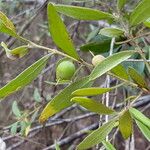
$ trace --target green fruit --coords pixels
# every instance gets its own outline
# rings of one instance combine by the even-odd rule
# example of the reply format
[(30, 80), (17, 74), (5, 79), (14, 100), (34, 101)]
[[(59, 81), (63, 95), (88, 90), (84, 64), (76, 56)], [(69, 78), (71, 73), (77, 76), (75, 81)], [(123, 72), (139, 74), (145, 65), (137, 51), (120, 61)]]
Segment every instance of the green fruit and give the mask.
[(75, 72), (75, 65), (73, 64), (74, 63), (68, 60), (63, 60), (65, 61), (60, 62), (57, 67), (56, 70), (56, 76), (57, 80), (70, 80), (74, 74)]
[(92, 60), (92, 64), (95, 66), (102, 62), (105, 58), (105, 57), (101, 55), (97, 55), (95, 56), (94, 56)]

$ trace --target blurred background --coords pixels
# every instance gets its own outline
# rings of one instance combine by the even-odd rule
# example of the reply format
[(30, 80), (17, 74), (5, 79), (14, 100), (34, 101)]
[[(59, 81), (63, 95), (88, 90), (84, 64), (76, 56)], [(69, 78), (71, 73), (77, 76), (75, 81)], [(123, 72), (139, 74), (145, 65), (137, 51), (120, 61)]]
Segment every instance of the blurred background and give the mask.
[[(55, 149), (55, 143), (61, 144), (61, 149), (66, 150), (66, 149), (73, 150), (80, 141), (92, 130), (96, 129), (98, 126), (100, 116), (93, 113), (91, 113), (79, 106), (74, 105), (49, 119), (47, 123), (43, 126), (38, 123), (38, 117), (41, 111), (50, 99), (54, 97), (58, 92), (67, 85), (56, 85), (55, 70), (56, 63), (63, 57), (55, 55), (49, 61), (46, 67), (38, 77), (37, 79), (20, 91), (10, 96), (0, 103), (0, 136), (6, 143), (8, 150), (28, 150)], [(108, 12), (115, 13), (116, 9), (116, 1), (104, 0), (36, 0), (0, 0), (0, 10), (8, 16), (15, 25), (19, 34), (28, 39), (40, 45), (46, 46), (50, 48), (57, 48), (53, 42), (49, 33), (48, 28), (46, 6), (48, 2), (94, 8)], [(80, 46), (91, 41), (98, 33), (101, 28), (110, 26), (106, 21), (80, 21), (61, 15), (64, 22), (80, 56), (87, 62), (91, 63), (92, 54), (88, 52), (84, 52), (80, 50)], [(14, 78), (26, 68), (47, 53), (46, 51), (39, 49), (33, 49), (23, 58), (14, 60), (10, 60), (6, 55), (1, 46), (0, 48), (0, 86), (3, 86)], [(127, 93), (137, 93), (132, 89), (123, 88), (118, 91), (114, 91), (110, 94), (113, 101), (112, 105), (119, 110), (122, 102)], [(143, 136), (139, 130), (135, 127), (134, 134), (135, 150), (150, 150), (150, 147), (148, 142)], [(124, 141), (119, 132), (115, 132), (112, 140), (117, 150), (130, 150), (129, 145), (132, 146), (131, 140)], [(6, 35), (0, 33), (0, 42), (4, 41), (9, 47), (11, 49), (22, 45), (22, 42)], [(137, 107), (143, 110), (146, 115), (150, 115), (149, 107), (148, 103), (137, 103)], [(140, 73), (144, 74), (145, 66), (143, 62), (139, 63), (128, 63), (138, 69)], [(138, 0), (130, 0), (125, 7), (129, 11), (137, 4)], [(80, 77), (89, 74), (91, 70), (87, 68), (81, 68), (80, 73)], [(94, 84), (97, 86), (103, 86), (105, 83), (105, 75)], [(13, 109), (19, 109), (22, 115), (22, 120), (18, 120)], [(150, 96), (143, 96), (140, 101), (149, 101)], [(19, 122), (20, 125), (17, 129), (13, 128), (14, 122)], [(111, 85), (115, 85), (118, 81), (112, 78), (111, 81)], [(31, 123), (30, 132), (28, 132), (27, 123)], [(26, 131), (29, 136), (24, 136)], [(97, 97), (98, 100), (103, 97)], [(96, 146), (93, 150), (98, 149)], [(77, 63), (75, 67), (79, 67)], [(107, 53), (103, 54), (107, 56)]]

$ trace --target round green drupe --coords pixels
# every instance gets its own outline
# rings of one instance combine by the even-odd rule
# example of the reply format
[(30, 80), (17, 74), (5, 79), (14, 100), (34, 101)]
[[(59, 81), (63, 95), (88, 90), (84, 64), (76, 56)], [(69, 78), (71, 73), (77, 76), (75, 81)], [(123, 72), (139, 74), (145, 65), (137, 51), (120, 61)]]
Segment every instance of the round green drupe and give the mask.
[(56, 76), (57, 80), (70, 80), (74, 74), (75, 72), (75, 65), (73, 64), (74, 63), (68, 60), (64, 60), (66, 61), (61, 61), (63, 62), (59, 63), (56, 69)]

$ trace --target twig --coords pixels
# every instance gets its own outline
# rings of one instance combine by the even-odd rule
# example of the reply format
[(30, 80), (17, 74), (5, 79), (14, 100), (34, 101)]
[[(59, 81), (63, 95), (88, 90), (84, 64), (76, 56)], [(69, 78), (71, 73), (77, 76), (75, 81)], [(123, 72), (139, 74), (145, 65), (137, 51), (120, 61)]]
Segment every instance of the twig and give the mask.
[[(94, 123), (96, 124), (93, 124), (77, 132), (73, 134), (68, 137), (67, 137), (62, 140), (57, 142), (58, 145), (61, 146), (69, 143), (74, 140), (78, 138), (80, 138), (86, 134), (87, 134), (87, 131), (95, 129), (98, 127), (98, 123)], [(54, 145), (49, 146), (42, 150), (46, 150), (55, 149), (55, 144), (52, 144)]]

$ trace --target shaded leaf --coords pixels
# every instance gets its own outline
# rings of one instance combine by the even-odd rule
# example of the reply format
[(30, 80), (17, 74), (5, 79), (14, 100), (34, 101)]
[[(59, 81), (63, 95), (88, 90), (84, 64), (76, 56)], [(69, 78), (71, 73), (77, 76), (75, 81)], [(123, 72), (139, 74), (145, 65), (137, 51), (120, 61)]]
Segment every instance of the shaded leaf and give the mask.
[(129, 67), (128, 71), (131, 78), (138, 86), (142, 88), (149, 89), (147, 84), (144, 79), (134, 68), (130, 67)]
[(11, 125), (11, 129), (10, 130), (11, 134), (16, 134), (17, 132), (18, 122), (15, 122), (15, 123)]
[[(98, 35), (94, 38), (93, 39), (92, 41), (86, 44), (81, 46), (80, 49), (81, 50), (86, 52), (87, 51), (91, 51), (95, 54), (99, 54), (102, 53), (107, 52), (109, 51), (112, 38), (102, 35), (98, 34), (100, 35)], [(116, 41), (120, 41), (121, 40), (120, 38), (116, 38)], [(119, 45), (114, 45), (114, 48), (121, 46)]]
[(12, 111), (16, 117), (21, 117), (21, 113), (18, 107), (17, 101), (14, 101), (12, 105)]
[(94, 68), (94, 69), (90, 75), (90, 80), (93, 80), (101, 76), (118, 65), (119, 64), (127, 59), (132, 56), (135, 52), (136, 51), (125, 51), (121, 52), (116, 53), (118, 54), (113, 54), (113, 55), (108, 57)]
[(73, 18), (75, 19), (84, 20), (99, 20), (106, 19), (108, 20), (112, 19), (110, 20), (114, 19), (114, 16), (108, 13), (104, 12), (94, 9), (82, 7), (77, 6), (65, 5), (55, 5), (57, 11), (63, 14)]
[(95, 145), (101, 143), (111, 131), (115, 126), (115, 120), (111, 120), (113, 121), (109, 121), (109, 122), (104, 124), (104, 125), (95, 130), (90, 134), (77, 146), (77, 150), (81, 150), (90, 148)]
[(92, 82), (89, 81), (89, 77), (86, 77), (84, 78), (73, 83), (72, 83), (63, 90), (50, 101), (46, 106), (42, 112), (40, 116), (39, 120), (41, 123), (47, 120), (48, 118), (64, 109), (72, 105), (74, 103), (70, 101), (73, 96), (72, 97), (71, 93), (79, 88), (82, 88), (91, 86)]
[(149, 6), (150, 2), (149, 0), (142, 0), (142, 2), (141, 0), (135, 9), (134, 9), (130, 16), (130, 22), (131, 26), (137, 25), (138, 24), (142, 22), (147, 20), (150, 16), (150, 4)]
[(70, 100), (72, 101), (79, 104), (80, 105), (84, 107), (90, 111), (95, 112), (99, 114), (111, 114), (115, 112), (113, 109), (107, 107), (103, 104), (94, 100), (90, 99), (91, 98), (81, 97), (75, 97)]
[(119, 84), (119, 85), (109, 88), (100, 88), (96, 87), (86, 88), (79, 89), (73, 92), (72, 95), (77, 96), (90, 96), (99, 95), (110, 91), (121, 86), (122, 85), (124, 84)]
[(49, 26), (49, 30), (53, 40), (58, 47), (59, 47), (66, 53), (72, 57), (76, 59), (79, 59), (79, 57), (76, 51), (72, 41), (70, 37), (64, 24), (56, 11), (55, 6), (54, 8), (53, 4), (49, 3), (47, 8), (48, 22)]
[(141, 112), (134, 108), (130, 108), (129, 110), (133, 117), (135, 119), (139, 121), (149, 128), (150, 130), (150, 119), (143, 114)]
[(118, 65), (111, 70), (112, 73), (116, 75), (116, 76), (120, 78), (128, 81), (129, 79), (129, 75), (128, 75), (126, 70), (123, 65), (120, 64)]
[(147, 140), (150, 142), (150, 128), (149, 128), (139, 121), (137, 120), (135, 120), (137, 125)]
[(132, 134), (133, 122), (132, 118), (129, 111), (128, 110), (124, 112), (119, 118), (119, 129), (121, 133), (124, 138), (125, 139), (130, 138), (128, 137)]
[(118, 28), (113, 28), (107, 27), (102, 29), (101, 29), (99, 33), (99, 34), (104, 35), (110, 37), (115, 37), (124, 36), (124, 31)]
[(30, 66), (21, 73), (14, 79), (10, 81), (10, 82), (0, 89), (0, 98), (3, 98), (21, 89), (32, 82), (40, 73), (45, 66), (47, 62), (49, 57), (51, 56), (49, 55), (47, 55), (43, 57), (39, 60)]
[(37, 102), (41, 102), (42, 99), (38, 89), (39, 88), (35, 88), (33, 96), (35, 101)]
[(104, 146), (106, 149), (107, 150), (116, 150), (116, 148), (108, 141), (104, 141), (102, 142)]

